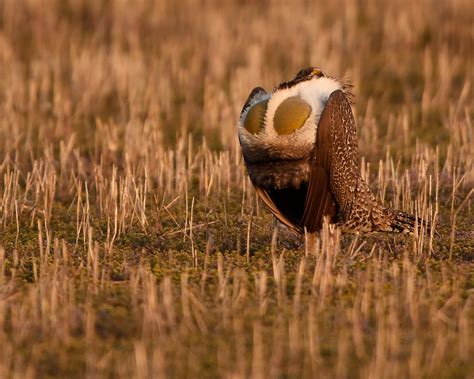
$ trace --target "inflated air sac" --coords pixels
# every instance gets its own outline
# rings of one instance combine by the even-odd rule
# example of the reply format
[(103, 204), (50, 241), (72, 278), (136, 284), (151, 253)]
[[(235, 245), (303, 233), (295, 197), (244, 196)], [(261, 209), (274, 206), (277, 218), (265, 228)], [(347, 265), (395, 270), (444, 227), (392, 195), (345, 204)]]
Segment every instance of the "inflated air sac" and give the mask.
[(296, 97), (291, 97), (283, 101), (276, 110), (273, 122), (275, 131), (280, 135), (287, 135), (292, 133), (303, 126), (311, 112), (311, 107), (304, 101), (300, 98), (295, 96)]
[(268, 100), (263, 101), (258, 103), (253, 106), (248, 112), (245, 119), (244, 124), (245, 129), (251, 133), (256, 134), (262, 131), (264, 127), (264, 122), (266, 110), (267, 110)]

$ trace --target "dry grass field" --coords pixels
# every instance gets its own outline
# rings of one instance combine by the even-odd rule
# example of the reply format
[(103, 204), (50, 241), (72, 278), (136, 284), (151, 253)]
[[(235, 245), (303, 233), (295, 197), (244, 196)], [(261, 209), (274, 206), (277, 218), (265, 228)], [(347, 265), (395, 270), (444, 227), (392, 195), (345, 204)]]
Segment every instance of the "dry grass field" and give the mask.
[[(474, 9), (470, 0), (225, 1), (183, 0), (0, 0), (0, 378), (442, 378), (472, 378), (474, 373), (474, 139), (472, 87), (474, 83)], [(273, 227), (272, 216), (256, 198), (243, 166), (236, 130), (239, 112), (251, 89), (259, 84), (268, 89), (312, 64), (352, 82), (355, 101), (353, 107), (359, 130), (362, 173), (381, 201), (431, 220), (439, 234), (407, 235), (329, 236), (326, 228), (314, 251), (306, 251), (303, 239), (282, 228), (275, 252), (270, 249)]]

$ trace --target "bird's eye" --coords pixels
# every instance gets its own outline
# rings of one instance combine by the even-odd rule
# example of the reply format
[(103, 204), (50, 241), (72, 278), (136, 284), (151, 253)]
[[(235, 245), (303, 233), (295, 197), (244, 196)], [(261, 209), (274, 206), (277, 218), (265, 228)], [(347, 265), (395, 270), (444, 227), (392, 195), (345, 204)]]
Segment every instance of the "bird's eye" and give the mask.
[(264, 121), (266, 110), (267, 110), (268, 100), (263, 101), (258, 103), (253, 106), (248, 112), (245, 119), (244, 124), (245, 129), (249, 132), (253, 134), (257, 134), (263, 129), (264, 125)]
[(311, 112), (311, 107), (304, 101), (300, 98), (295, 96), (296, 97), (291, 97), (283, 101), (276, 110), (273, 122), (275, 131), (280, 135), (285, 135), (290, 134), (304, 125)]
[(321, 77), (325, 76), (325, 75), (320, 69), (316, 68), (315, 67), (312, 71), (312, 75), (314, 76)]

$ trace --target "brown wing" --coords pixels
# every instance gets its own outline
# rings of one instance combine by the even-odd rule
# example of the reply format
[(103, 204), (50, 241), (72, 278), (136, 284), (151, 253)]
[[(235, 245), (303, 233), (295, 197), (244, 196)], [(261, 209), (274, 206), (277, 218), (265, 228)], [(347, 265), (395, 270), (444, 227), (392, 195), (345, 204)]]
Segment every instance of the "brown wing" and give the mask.
[(302, 219), (302, 223), (310, 233), (320, 230), (325, 216), (334, 219), (337, 213), (341, 218), (350, 213), (350, 209), (357, 182), (357, 161), (358, 157), (357, 140), (357, 131), (350, 104), (344, 92), (338, 90), (331, 94), (321, 115), (317, 130), (316, 142), (311, 164), (311, 169), (307, 195)]

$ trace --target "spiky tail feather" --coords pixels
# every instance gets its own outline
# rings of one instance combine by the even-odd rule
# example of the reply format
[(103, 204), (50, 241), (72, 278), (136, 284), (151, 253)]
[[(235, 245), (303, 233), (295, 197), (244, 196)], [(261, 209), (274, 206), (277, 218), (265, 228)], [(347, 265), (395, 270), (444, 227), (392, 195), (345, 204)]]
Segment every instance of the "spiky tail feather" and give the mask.
[(378, 203), (365, 181), (360, 178), (357, 187), (357, 192), (346, 213), (342, 212), (336, 225), (345, 233), (363, 233), (378, 232), (401, 233), (430, 232), (432, 228), (431, 223), (406, 212), (391, 208), (387, 208)]
[(404, 233), (414, 233), (416, 228), (420, 231), (423, 229), (427, 232), (431, 232), (431, 224), (430, 222), (417, 217), (411, 214), (398, 210), (394, 210), (390, 209), (391, 217), (390, 226), (393, 232)]

